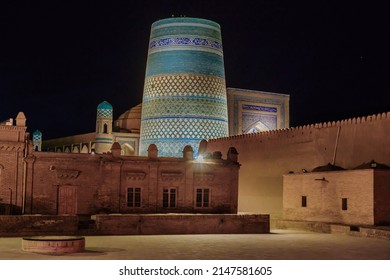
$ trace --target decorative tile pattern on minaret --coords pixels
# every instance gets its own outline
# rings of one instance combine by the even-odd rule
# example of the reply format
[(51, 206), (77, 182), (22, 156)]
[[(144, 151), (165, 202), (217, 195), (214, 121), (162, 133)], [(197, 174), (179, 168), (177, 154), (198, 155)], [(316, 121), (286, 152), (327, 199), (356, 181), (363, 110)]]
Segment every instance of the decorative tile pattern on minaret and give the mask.
[(207, 139), (228, 136), (228, 128), (227, 103), (221, 34), (219, 24), (209, 20), (194, 18), (179, 17), (160, 20), (152, 24), (150, 39), (144, 89), (140, 141), (140, 155), (146, 155), (148, 146), (153, 143), (157, 145), (159, 152), (159, 156), (174, 156), (181, 157), (183, 148), (187, 145), (193, 146), (195, 156), (197, 155), (199, 142), (203, 139)]
[(42, 145), (42, 135), (41, 131), (37, 130), (36, 129), (33, 133), (33, 145), (34, 151), (41, 151)]
[(101, 154), (109, 152), (113, 143), (112, 129), (113, 115), (113, 108), (111, 104), (106, 101), (102, 101), (97, 107), (96, 129), (95, 134), (95, 153)]

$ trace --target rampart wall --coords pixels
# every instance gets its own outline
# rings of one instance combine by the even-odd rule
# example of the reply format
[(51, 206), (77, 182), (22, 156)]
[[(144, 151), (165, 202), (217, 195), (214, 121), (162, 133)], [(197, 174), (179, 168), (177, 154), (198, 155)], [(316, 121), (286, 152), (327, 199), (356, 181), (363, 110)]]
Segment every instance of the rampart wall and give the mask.
[(233, 145), (239, 153), (238, 159), (241, 164), (239, 183), (239, 212), (270, 213), (274, 218), (281, 217), (282, 209), (282, 175), (291, 172), (300, 172), (304, 169), (310, 171), (315, 167), (332, 163), (347, 169), (351, 169), (363, 163), (373, 160), (380, 163), (390, 165), (390, 112), (380, 114), (337, 121), (314, 124), (258, 133), (233, 136), (209, 140), (207, 151), (214, 151), (218, 150), (224, 153)]

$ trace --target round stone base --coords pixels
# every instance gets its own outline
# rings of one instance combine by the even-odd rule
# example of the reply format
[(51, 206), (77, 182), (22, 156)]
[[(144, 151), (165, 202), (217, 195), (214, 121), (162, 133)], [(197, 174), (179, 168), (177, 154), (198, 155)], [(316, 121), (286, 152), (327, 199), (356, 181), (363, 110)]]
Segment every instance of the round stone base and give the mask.
[(22, 240), (22, 250), (36, 253), (59, 254), (70, 253), (81, 252), (85, 250), (85, 238), (80, 236), (35, 236), (33, 237), (24, 237)]

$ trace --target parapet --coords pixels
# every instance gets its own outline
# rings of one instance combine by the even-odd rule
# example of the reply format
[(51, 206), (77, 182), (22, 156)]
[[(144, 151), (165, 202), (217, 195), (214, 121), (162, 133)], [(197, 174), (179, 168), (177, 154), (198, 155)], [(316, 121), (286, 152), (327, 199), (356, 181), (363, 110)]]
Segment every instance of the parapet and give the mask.
[(111, 149), (111, 153), (113, 157), (119, 157), (121, 154), (121, 147), (119, 143), (118, 142), (114, 142), (112, 145)]
[(21, 127), (25, 127), (26, 125), (26, 118), (23, 112), (19, 112), (16, 118), (16, 126)]
[(183, 151), (183, 158), (186, 160), (193, 160), (193, 156), (194, 152), (192, 147), (190, 145), (186, 145), (183, 150), (182, 153)]
[(371, 122), (382, 121), (390, 118), (390, 111), (385, 113), (380, 113), (372, 115), (360, 117), (356, 117), (337, 121), (331, 121), (306, 125), (294, 127), (266, 131), (254, 133), (242, 134), (226, 137), (210, 139), (207, 141), (212, 142), (220, 142), (236, 140), (247, 139), (263, 139), (270, 136), (277, 136), (281, 137), (290, 133), (293, 132), (301, 131), (302, 133), (306, 130), (328, 128), (335, 127), (339, 127), (349, 125), (364, 124), (362, 123)]
[(147, 151), (148, 153), (148, 157), (151, 159), (156, 159), (158, 156), (158, 150), (156, 145), (154, 144), (150, 144)]

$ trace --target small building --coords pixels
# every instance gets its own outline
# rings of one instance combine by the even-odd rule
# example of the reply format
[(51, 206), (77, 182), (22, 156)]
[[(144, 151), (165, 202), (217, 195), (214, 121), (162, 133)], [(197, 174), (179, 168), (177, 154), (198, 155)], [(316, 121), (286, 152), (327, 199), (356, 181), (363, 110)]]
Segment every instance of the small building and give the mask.
[(370, 168), (364, 169), (314, 172), (289, 174), (283, 175), (283, 216), (285, 220), (308, 221), (313, 221), (354, 225), (378, 225), (390, 223), (390, 188), (389, 184), (390, 180), (390, 169), (383, 169)]
[(189, 146), (184, 149), (182, 158), (158, 157), (158, 151), (156, 145), (150, 145), (147, 157), (121, 156), (121, 147), (119, 143), (113, 143), (110, 153), (102, 154), (85, 154), (34, 152), (26, 157), (25, 208), (24, 214), (71, 215), (87, 215), (103, 213), (237, 213), (239, 164), (235, 155), (228, 154), (228, 160), (211, 158), (200, 161), (193, 159), (193, 150)]

